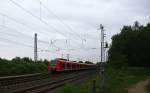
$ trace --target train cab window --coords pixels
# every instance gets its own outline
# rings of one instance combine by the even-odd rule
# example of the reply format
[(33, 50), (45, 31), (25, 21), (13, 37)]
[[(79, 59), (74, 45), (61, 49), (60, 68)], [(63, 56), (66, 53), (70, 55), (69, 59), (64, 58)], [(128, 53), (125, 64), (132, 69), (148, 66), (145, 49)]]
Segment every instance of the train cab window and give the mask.
[(57, 62), (57, 60), (51, 60), (50, 65), (52, 66), (56, 66)]

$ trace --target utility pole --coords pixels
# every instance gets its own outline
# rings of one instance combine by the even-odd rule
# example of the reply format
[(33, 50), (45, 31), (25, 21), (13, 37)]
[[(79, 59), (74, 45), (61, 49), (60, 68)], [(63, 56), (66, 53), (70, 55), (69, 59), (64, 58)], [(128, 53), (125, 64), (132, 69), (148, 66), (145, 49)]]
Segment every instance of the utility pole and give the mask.
[(102, 24), (100, 24), (101, 37), (101, 62), (104, 62), (105, 60), (105, 55), (104, 42), (104, 36), (105, 38), (104, 32), (104, 28)]
[(105, 78), (104, 73), (105, 65), (104, 61), (105, 63), (105, 44), (104, 40), (105, 36), (104, 31), (104, 27), (101, 23), (100, 25), (101, 37), (101, 57), (102, 67), (102, 69), (100, 65), (100, 72), (102, 76), (102, 80), (101, 85), (102, 83), (101, 88), (101, 93), (104, 93), (104, 83), (105, 79), (104, 81)]
[(34, 42), (34, 61), (37, 62), (37, 33), (35, 33)]
[(67, 60), (69, 61), (70, 56), (71, 55), (67, 54)]

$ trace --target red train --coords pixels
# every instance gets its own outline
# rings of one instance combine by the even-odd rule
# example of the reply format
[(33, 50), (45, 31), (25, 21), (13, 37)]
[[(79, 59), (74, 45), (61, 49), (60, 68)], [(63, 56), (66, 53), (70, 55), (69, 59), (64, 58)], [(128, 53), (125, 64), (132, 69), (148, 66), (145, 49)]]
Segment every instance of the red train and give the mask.
[(59, 72), (64, 71), (74, 71), (81, 70), (92, 69), (96, 68), (96, 65), (94, 64), (90, 64), (80, 63), (72, 61), (68, 61), (65, 59), (60, 58), (56, 58), (56, 59), (51, 61), (48, 66), (48, 70), (51, 71), (55, 71)]

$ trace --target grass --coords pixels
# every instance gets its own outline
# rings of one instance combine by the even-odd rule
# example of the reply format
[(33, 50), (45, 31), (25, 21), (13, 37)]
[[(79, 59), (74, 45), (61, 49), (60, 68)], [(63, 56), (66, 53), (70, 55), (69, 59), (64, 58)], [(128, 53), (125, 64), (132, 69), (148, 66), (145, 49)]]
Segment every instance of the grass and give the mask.
[(148, 92), (149, 93), (150, 93), (150, 82), (146, 87), (146, 88)]
[(91, 74), (90, 74), (89, 78), (91, 78), (84, 81), (81, 83), (69, 83), (65, 84), (65, 86), (57, 90), (56, 93), (92, 93), (92, 86), (93, 82), (92, 84), (93, 80), (96, 80), (96, 84), (97, 90), (99, 90), (98, 87), (100, 83), (99, 84), (100, 80), (100, 76), (97, 74), (93, 74), (95, 73)]
[[(149, 78), (150, 74), (150, 69), (148, 68), (143, 68), (135, 67), (131, 67), (133, 68), (119, 69), (107, 68), (105, 71), (104, 87), (104, 91), (102, 92), (101, 91), (101, 87), (102, 89), (101, 84), (102, 80), (101, 76), (97, 74), (98, 75), (95, 75), (91, 76), (91, 78), (80, 84), (70, 83), (66, 84), (65, 86), (58, 90), (57, 91), (56, 93), (93, 93), (92, 90), (92, 81), (95, 80), (96, 80), (96, 93), (123, 93), (127, 93), (129, 87), (130, 87), (134, 84), (135, 84), (140, 81)], [(150, 86), (149, 84), (149, 88), (150, 90)]]
[(133, 68), (119, 69), (118, 70), (110, 68), (106, 70), (105, 77), (105, 88), (103, 93), (127, 93), (129, 87), (138, 82), (142, 80), (144, 80), (148, 78), (149, 78), (150, 74), (150, 69), (148, 68), (143, 68), (133, 67), (135, 68), (131, 67)]
[(29, 74), (34, 73), (47, 72), (47, 65), (43, 63), (39, 62), (35, 63), (36, 62), (17, 62), (7, 61), (3, 61), (1, 62), (0, 60), (0, 76), (5, 76), (16, 75)]

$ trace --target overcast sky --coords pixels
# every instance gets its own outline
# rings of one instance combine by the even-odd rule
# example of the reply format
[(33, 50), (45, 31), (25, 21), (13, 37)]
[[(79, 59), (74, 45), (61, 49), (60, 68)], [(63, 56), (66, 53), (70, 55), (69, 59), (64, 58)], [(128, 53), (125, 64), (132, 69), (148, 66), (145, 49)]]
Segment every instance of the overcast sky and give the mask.
[(45, 58), (49, 60), (57, 57), (61, 57), (63, 53), (65, 58), (67, 53), (69, 53), (72, 60), (92, 60), (96, 61), (100, 60), (100, 32), (98, 29), (99, 23), (104, 25), (105, 32), (107, 36), (105, 40), (111, 43), (111, 38), (114, 34), (119, 33), (123, 25), (133, 25), (133, 22), (137, 20), (142, 24), (145, 24), (150, 21), (150, 0), (40, 0), (0, 0), (0, 57), (7, 58), (12, 58), (16, 56), (25, 57), (29, 57), (33, 58), (34, 37), (34, 33), (38, 33), (38, 59)]

